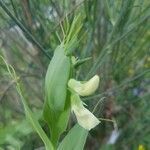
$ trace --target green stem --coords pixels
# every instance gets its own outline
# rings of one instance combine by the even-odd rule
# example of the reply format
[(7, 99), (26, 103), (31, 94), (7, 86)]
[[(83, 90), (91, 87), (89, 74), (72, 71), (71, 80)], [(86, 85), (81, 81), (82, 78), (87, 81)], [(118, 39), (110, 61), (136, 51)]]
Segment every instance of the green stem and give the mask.
[(26, 33), (32, 42), (42, 51), (44, 55), (48, 57), (50, 60), (51, 58), (47, 53), (45, 50), (38, 42), (33, 36), (24, 26), (10, 11), (2, 0), (0, 0), (0, 5), (2, 8), (11, 19), (14, 20), (14, 21), (19, 27), (22, 31)]

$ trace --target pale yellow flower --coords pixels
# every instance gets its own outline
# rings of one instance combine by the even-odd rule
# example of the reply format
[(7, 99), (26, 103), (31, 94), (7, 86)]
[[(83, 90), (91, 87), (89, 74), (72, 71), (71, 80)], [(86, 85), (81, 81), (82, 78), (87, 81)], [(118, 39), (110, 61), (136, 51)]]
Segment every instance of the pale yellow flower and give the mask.
[(83, 83), (80, 81), (74, 80), (76, 79), (70, 79), (68, 83), (69, 88), (73, 89), (73, 90), (81, 96), (88, 96), (94, 93), (98, 87), (99, 85), (99, 77), (100, 76), (96, 75), (93, 77), (88, 81)]
[(71, 99), (71, 106), (72, 110), (74, 113), (78, 122), (78, 124), (87, 130), (90, 130), (99, 124), (100, 122), (89, 110), (84, 107), (83, 103), (80, 99), (80, 97), (76, 94), (72, 94)]

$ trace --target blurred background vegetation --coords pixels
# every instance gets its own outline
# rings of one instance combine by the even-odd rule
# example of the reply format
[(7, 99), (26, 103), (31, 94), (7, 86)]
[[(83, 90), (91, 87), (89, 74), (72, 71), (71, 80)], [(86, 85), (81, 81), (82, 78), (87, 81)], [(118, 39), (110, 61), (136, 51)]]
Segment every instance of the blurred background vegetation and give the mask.
[[(96, 73), (100, 75), (101, 81), (99, 89), (95, 95), (87, 98), (83, 98), (87, 103), (91, 111), (94, 109), (95, 114), (98, 118), (111, 119), (106, 121), (102, 120), (100, 125), (90, 132), (85, 148), (85, 150), (138, 150), (141, 144), (145, 150), (150, 149), (150, 73), (150, 0), (41, 0), (0, 0), (0, 53), (15, 69), (20, 79), (24, 94), (30, 106), (40, 120), (44, 97), (44, 79), (46, 71), (54, 50), (59, 43), (58, 35), (62, 38), (61, 23), (63, 25), (66, 15), (70, 24), (74, 16), (81, 14), (84, 16), (82, 28), (74, 53), (75, 56), (79, 58), (91, 57), (93, 58), (78, 68), (76, 78), (80, 80), (88, 79)], [(15, 150), (19, 149), (24, 150), (43, 150), (42, 142), (27, 122), (24, 116), (24, 111), (19, 97), (14, 87), (14, 81), (11, 80), (3, 62), (0, 59), (0, 150)], [(41, 120), (41, 124), (43, 123), (43, 127), (48, 133), (47, 128)], [(70, 121), (72, 125), (75, 120), (71, 117)], [(97, 105), (96, 109), (93, 108)], [(110, 120), (113, 120), (114, 124)]]

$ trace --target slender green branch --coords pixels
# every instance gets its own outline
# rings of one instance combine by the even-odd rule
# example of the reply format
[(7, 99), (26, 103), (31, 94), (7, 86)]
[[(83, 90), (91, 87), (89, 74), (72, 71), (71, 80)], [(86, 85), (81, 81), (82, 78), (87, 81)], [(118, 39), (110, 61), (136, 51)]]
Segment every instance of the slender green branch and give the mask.
[(14, 13), (17, 18), (18, 18), (18, 14), (15, 6), (13, 0), (10, 0)]
[(148, 20), (149, 16), (148, 14), (147, 16), (146, 16), (138, 21), (136, 25), (135, 23), (135, 25), (120, 36), (118, 37), (114, 40), (109, 43), (110, 42), (107, 42), (103, 49), (102, 50), (102, 51), (96, 60), (94, 64), (87, 75), (86, 78), (87, 80), (92, 74), (96, 74), (95, 73), (99, 67), (103, 64), (103, 62), (110, 53), (111, 55), (111, 50), (110, 50), (112, 47), (113, 46), (123, 39), (137, 29), (141, 24), (147, 20)]
[(44, 55), (48, 57), (50, 60), (51, 58), (47, 53), (45, 50), (33, 36), (24, 26), (10, 11), (2, 0), (0, 0), (0, 5), (7, 15), (17, 24), (22, 31), (26, 33), (32, 42), (42, 51)]

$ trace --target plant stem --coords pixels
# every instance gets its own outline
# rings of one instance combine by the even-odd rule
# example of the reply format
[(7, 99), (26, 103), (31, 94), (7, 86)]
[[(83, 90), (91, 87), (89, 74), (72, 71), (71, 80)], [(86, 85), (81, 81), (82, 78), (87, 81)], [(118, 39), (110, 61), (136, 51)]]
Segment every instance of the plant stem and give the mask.
[(19, 27), (22, 31), (26, 33), (32, 42), (42, 51), (44, 55), (48, 57), (50, 60), (51, 58), (47, 53), (45, 50), (38, 42), (33, 36), (24, 26), (10, 11), (7, 7), (2, 0), (0, 0), (0, 5), (2, 8), (7, 14)]

